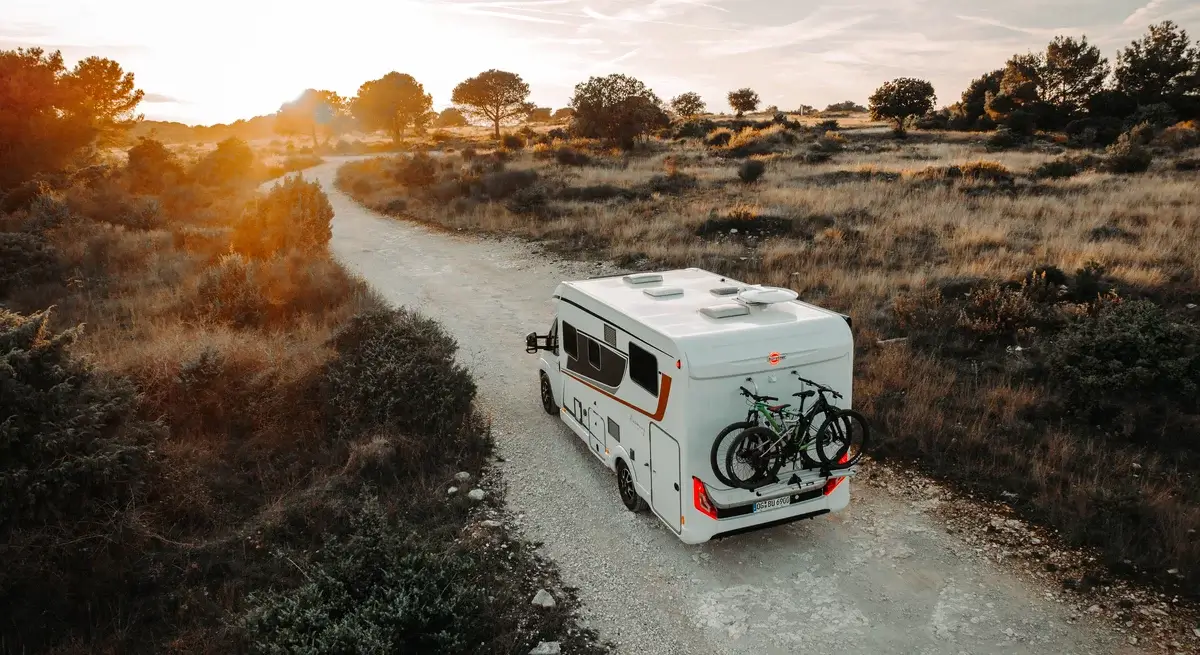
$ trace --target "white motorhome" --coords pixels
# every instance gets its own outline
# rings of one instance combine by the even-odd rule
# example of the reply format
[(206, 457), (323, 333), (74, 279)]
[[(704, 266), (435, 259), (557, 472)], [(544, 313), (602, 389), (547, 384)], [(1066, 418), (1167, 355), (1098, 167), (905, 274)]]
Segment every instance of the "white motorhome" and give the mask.
[(794, 291), (778, 302), (747, 301), (763, 290), (704, 270), (689, 269), (606, 277), (560, 283), (554, 294), (556, 313), (548, 334), (527, 334), (527, 352), (539, 353), (541, 399), (546, 412), (559, 416), (601, 462), (616, 473), (623, 503), (634, 512), (649, 507), (684, 543), (695, 544), (717, 537), (838, 511), (849, 504), (849, 481), (856, 467), (825, 472), (786, 465), (777, 482), (753, 491), (722, 484), (709, 464), (714, 439), (725, 426), (745, 419), (748, 406), (738, 387), (757, 388), (759, 393), (793, 402), (792, 394), (803, 390), (792, 372), (841, 392), (838, 407), (851, 407), (853, 342), (849, 317), (795, 299)]

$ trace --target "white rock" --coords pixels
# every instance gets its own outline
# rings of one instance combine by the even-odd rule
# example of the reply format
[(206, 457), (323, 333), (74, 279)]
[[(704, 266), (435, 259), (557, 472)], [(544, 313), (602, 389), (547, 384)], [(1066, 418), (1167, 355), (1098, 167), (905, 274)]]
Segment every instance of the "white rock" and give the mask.
[(455, 477), (456, 481), (465, 482), (471, 480), (471, 473), (463, 471), (456, 474)]
[(458, 487), (449, 487), (447, 490), (447, 495), (453, 495), (458, 492)]
[(1186, 306), (1187, 309), (1192, 310), (1196, 309), (1198, 306), (1194, 303), (1188, 303)]
[(537, 592), (532, 600), (532, 604), (538, 606), (545, 608), (550, 608), (555, 606), (556, 602), (553, 596), (546, 589), (542, 589)]
[(561, 646), (559, 642), (540, 642), (534, 649), (530, 651), (530, 655), (560, 655), (561, 651)]
[(480, 525), (485, 528), (497, 528), (501, 527), (501, 523), (499, 521), (491, 520), (485, 520), (481, 521)]
[(1131, 645), (1137, 645), (1138, 641), (1138, 637), (1130, 635), (1132, 636), (1129, 636), (1128, 641)]
[(479, 501), (483, 500), (485, 496), (485, 492), (481, 489), (476, 488), (472, 490), (468, 493), (468, 497), (472, 500)]
[(1092, 604), (1087, 610), (1088, 613), (1095, 613), (1100, 611), (1101, 609), (1099, 605)]

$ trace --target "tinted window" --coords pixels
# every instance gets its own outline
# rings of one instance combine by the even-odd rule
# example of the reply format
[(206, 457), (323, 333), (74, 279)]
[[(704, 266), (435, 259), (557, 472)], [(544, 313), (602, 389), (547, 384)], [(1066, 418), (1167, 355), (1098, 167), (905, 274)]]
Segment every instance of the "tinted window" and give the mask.
[(589, 362), (594, 368), (599, 369), (601, 368), (601, 348), (598, 342), (593, 339), (587, 339), (588, 359)]
[(562, 344), (563, 348), (570, 357), (578, 359), (578, 336), (577, 331), (574, 326), (564, 321), (562, 324)]
[(659, 370), (656, 356), (645, 350), (631, 341), (629, 345), (630, 371), (630, 378), (637, 384), (655, 396), (658, 396)]
[(620, 443), (620, 432), (619, 425), (611, 418), (607, 419), (608, 434), (614, 439)]

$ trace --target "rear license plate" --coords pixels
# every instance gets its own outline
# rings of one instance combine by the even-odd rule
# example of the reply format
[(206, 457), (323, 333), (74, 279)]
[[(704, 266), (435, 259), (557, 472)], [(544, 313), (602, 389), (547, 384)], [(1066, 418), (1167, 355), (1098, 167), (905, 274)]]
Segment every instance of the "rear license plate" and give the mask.
[(785, 496), (755, 503), (753, 507), (753, 512), (757, 513), (758, 512), (770, 510), (788, 506), (791, 504), (791, 496)]

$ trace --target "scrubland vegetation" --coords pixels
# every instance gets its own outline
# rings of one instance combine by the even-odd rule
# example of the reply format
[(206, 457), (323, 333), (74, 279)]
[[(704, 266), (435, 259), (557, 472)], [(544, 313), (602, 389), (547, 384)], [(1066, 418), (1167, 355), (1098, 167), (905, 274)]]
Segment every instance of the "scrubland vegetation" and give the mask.
[[(1112, 571), (1150, 579), (1194, 597), (1200, 594), (1200, 478), (1200, 395), (1200, 248), (1200, 149), (1196, 79), (1200, 55), (1180, 30), (1164, 23), (1120, 53), (1111, 84), (1108, 63), (1085, 40), (1056, 39), (1044, 53), (1023, 55), (971, 85), (960, 103), (935, 111), (931, 85), (907, 77), (883, 85), (871, 100), (872, 119), (892, 121), (892, 129), (850, 124), (851, 103), (803, 123), (785, 112), (737, 119), (698, 116), (704, 105), (693, 93), (673, 99), (674, 122), (653, 92), (625, 77), (594, 78), (576, 87), (574, 120), (567, 129), (510, 133), (496, 145), (357, 161), (341, 167), (337, 185), (372, 209), (449, 228), (544, 239), (570, 255), (610, 257), (631, 268), (703, 267), (746, 280), (796, 288), (803, 298), (852, 315), (857, 339), (856, 404), (878, 424), (877, 456), (915, 465), (1000, 501), (1057, 530), (1071, 543), (1095, 546)], [(733, 110), (750, 113), (758, 105), (750, 89), (730, 93)]]
[[(541, 640), (561, 641), (574, 652), (591, 652), (591, 637), (574, 627), (574, 603), (529, 545), (479, 523), (480, 512), (498, 503), (467, 498), (484, 471), (491, 445), (487, 420), (474, 409), (475, 383), (455, 358), (456, 343), (439, 325), (404, 309), (389, 309), (328, 256), (332, 208), (318, 185), (295, 176), (257, 193), (269, 172), (245, 143), (231, 138), (190, 162), (155, 140), (144, 139), (117, 158), (108, 157), (105, 142), (121, 135), (139, 96), (116, 62), (90, 64), (112, 72), (121, 111), (107, 116), (77, 91), (75, 76), (53, 54), (0, 51), (1, 77), (25, 84), (0, 86), (5, 131), (39, 130), (44, 156), (28, 159), (0, 150), (0, 556), (0, 650), (10, 652), (102, 653), (107, 652), (526, 652)], [(559, 591), (557, 606), (543, 609), (528, 602), (540, 587)]]

